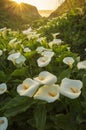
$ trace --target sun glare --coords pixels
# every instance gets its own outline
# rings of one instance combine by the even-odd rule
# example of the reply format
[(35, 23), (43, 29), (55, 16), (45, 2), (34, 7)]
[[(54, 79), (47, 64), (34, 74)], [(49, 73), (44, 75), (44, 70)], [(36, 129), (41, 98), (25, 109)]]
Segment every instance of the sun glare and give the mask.
[(14, 1), (18, 4), (20, 4), (24, 1), (20, 0), (12, 0)]

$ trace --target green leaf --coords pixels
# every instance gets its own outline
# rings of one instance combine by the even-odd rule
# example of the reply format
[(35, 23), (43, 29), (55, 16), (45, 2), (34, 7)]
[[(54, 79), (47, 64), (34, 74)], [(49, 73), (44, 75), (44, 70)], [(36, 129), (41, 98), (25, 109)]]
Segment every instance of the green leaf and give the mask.
[(34, 115), (35, 119), (36, 126), (37, 130), (45, 130), (46, 116), (46, 110), (45, 105), (39, 104), (41, 105), (39, 105), (36, 107)]
[(22, 68), (14, 70), (14, 72), (12, 72), (11, 76), (18, 77), (19, 76), (23, 76), (27, 74), (27, 68), (26, 67), (22, 67)]
[(83, 77), (82, 81), (83, 83), (82, 94), (86, 101), (86, 73)]
[(69, 68), (61, 72), (59, 76), (59, 80), (61, 80), (66, 77), (69, 78), (70, 78), (71, 73), (71, 69)]
[(75, 121), (71, 116), (69, 113), (65, 115), (63, 114), (59, 114), (53, 117), (50, 118), (53, 120), (55, 126), (57, 126), (57, 129), (68, 130), (76, 130), (75, 124), (74, 120)]
[(28, 108), (32, 107), (30, 106), (34, 104), (34, 103), (32, 99), (33, 98), (29, 98), (25, 96), (18, 96), (20, 95), (17, 96), (9, 101), (0, 111), (4, 111), (5, 116), (8, 117), (14, 116), (20, 113), (25, 112)]
[(2, 71), (0, 71), (0, 82), (5, 82), (6, 76), (6, 74)]
[(78, 124), (85, 123), (86, 123), (86, 114), (82, 114), (77, 116), (77, 120)]

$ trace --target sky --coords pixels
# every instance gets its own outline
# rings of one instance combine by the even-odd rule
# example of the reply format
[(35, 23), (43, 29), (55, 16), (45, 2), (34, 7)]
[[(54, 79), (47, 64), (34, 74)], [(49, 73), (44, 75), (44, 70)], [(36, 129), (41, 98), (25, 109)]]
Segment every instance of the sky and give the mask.
[[(28, 3), (37, 7), (38, 10), (53, 10), (57, 8), (63, 1), (66, 1), (64, 0), (20, 0), (23, 2)], [(15, 0), (13, 1), (17, 1), (19, 0)]]

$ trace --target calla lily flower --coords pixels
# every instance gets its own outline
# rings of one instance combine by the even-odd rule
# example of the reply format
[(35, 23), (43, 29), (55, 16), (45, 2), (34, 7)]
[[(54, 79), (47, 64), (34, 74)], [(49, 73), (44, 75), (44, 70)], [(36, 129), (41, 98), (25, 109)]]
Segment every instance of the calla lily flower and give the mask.
[(53, 38), (56, 39), (56, 36), (60, 34), (59, 32), (57, 33), (52, 34)]
[(38, 46), (40, 47), (37, 47), (36, 51), (39, 53), (43, 52), (45, 49), (43, 46)]
[(62, 41), (61, 39), (52, 39), (54, 40), (49, 43), (49, 47), (52, 48), (53, 45), (61, 45)]
[(79, 97), (79, 96), (81, 93), (81, 89), (83, 85), (81, 81), (79, 80), (75, 80), (66, 78), (65, 77), (62, 81), (60, 89), (60, 93), (65, 96), (71, 99), (75, 99), (75, 98)]
[(3, 28), (2, 29), (1, 27), (0, 32), (7, 30), (7, 28), (5, 27)]
[(71, 57), (65, 57), (63, 60), (64, 63), (70, 66), (71, 69), (74, 62), (74, 59)]
[(18, 53), (10, 54), (7, 59), (12, 61), (14, 64), (14, 65), (17, 64), (23, 64), (25, 62), (26, 58), (22, 55), (21, 56), (20, 52), (16, 52)]
[(39, 48), (38, 46), (36, 50), (37, 52), (42, 54), (42, 52), (48, 52), (46, 51), (51, 52), (52, 50), (53, 49), (49, 49), (42, 47), (44, 46), (39, 46)]
[(45, 57), (40, 57), (37, 61), (39, 67), (43, 67), (47, 66), (50, 62), (51, 61), (51, 57), (47, 56), (43, 56)]
[(53, 57), (54, 56), (54, 52), (50, 51), (46, 51), (42, 52), (42, 55), (45, 56)]
[(10, 40), (8, 44), (9, 44), (9, 46), (13, 47), (11, 48), (16, 48), (18, 44), (19, 44), (23, 41), (21, 40), (17, 41), (17, 38), (13, 38), (15, 39)]
[(22, 31), (23, 34), (28, 35), (32, 30), (32, 28), (30, 27), (26, 30)]
[(31, 52), (31, 48), (30, 50), (27, 46), (26, 49), (25, 47), (23, 51), (26, 52)]
[(83, 61), (78, 63), (77, 65), (78, 69), (86, 69), (86, 60)]
[(47, 71), (43, 71), (39, 73), (38, 77), (37, 77), (33, 79), (41, 84), (45, 84), (50, 85), (56, 83), (57, 79), (57, 77), (49, 72)]
[(34, 99), (38, 99), (43, 100), (49, 103), (56, 101), (58, 98), (59, 100), (59, 91), (58, 87), (60, 86), (54, 84), (52, 85), (47, 86), (49, 85), (45, 85), (40, 88), (39, 89), (35, 95), (34, 94)]
[(38, 88), (39, 87), (39, 83), (29, 78), (28, 78), (24, 80), (22, 84), (21, 84), (17, 87), (17, 91), (19, 94), (19, 95), (23, 96), (27, 96), (32, 97)]
[(0, 95), (7, 91), (7, 85), (5, 83), (1, 83), (3, 84), (0, 84)]
[(6, 117), (0, 117), (0, 130), (6, 130), (8, 126), (8, 121)]
[(37, 42), (41, 42), (47, 39), (45, 38), (47, 37), (39, 37), (37, 40)]
[(0, 56), (4, 53), (2, 52), (4, 51), (0, 50)]

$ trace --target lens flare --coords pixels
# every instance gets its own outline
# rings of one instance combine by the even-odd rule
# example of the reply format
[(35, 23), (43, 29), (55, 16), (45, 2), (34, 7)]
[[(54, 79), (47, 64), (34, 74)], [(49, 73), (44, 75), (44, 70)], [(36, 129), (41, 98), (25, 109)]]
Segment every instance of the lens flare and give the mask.
[(14, 1), (18, 4), (20, 4), (24, 1), (22, 0), (12, 0)]

